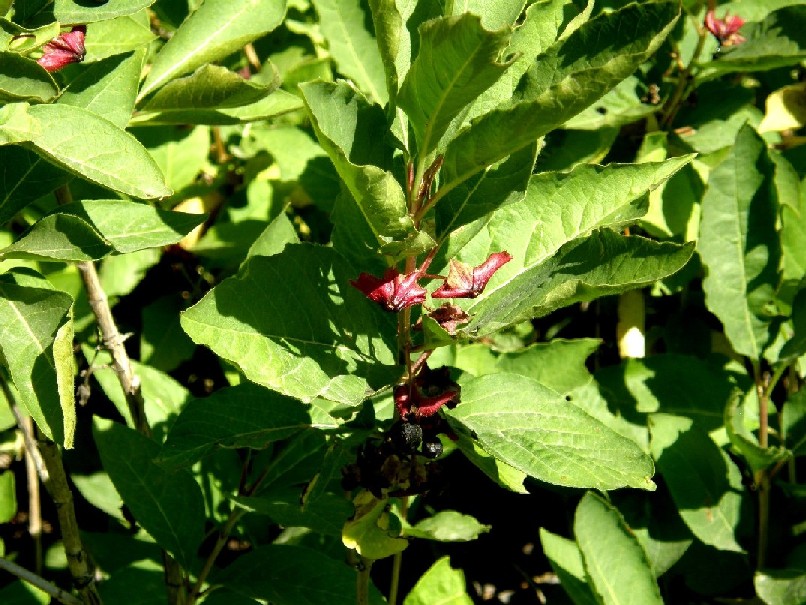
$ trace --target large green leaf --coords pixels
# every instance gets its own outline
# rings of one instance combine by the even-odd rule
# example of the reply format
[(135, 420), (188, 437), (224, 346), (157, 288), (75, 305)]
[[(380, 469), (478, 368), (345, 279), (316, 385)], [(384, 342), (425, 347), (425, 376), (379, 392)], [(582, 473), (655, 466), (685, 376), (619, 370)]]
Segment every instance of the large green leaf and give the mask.
[(372, 33), (366, 30), (365, 24), (368, 20), (363, 11), (359, 0), (312, 0), (319, 17), (319, 25), (321, 32), (328, 44), (328, 49), (336, 64), (340, 73), (348, 77), (374, 102), (384, 105), (388, 99), (388, 95), (385, 84), (385, 72), (378, 45)]
[(598, 605), (599, 601), (595, 598), (591, 588), (587, 582), (587, 577), (580, 550), (575, 542), (540, 528), (540, 539), (543, 550), (558, 578), (561, 584), (575, 605)]
[(19, 258), (37, 260), (56, 260), (78, 262), (100, 259), (110, 253), (114, 248), (88, 222), (78, 217), (55, 214), (43, 218), (36, 223), (14, 243), (0, 251), (0, 258)]
[(124, 16), (109, 20), (88, 24), (85, 42), (86, 55), (84, 61), (93, 62), (112, 56), (139, 50), (144, 50), (147, 45), (154, 40), (156, 36), (151, 30), (147, 10), (136, 14)]
[(201, 490), (189, 471), (170, 472), (153, 462), (159, 452), (159, 444), (133, 430), (118, 423), (100, 420), (95, 423), (93, 432), (103, 466), (126, 504), (139, 524), (169, 553), (186, 569), (192, 566), (196, 559), (196, 552), (204, 536), (204, 505)]
[(624, 605), (635, 603), (646, 605), (663, 605), (663, 600), (644, 551), (617, 510), (594, 493), (588, 492), (582, 499), (577, 508), (574, 521), (574, 532), (591, 586), (604, 605)]
[(739, 470), (733, 462), (714, 442), (711, 438), (688, 418), (657, 413), (650, 416), (651, 450), (681, 516), (693, 534), (703, 542), (722, 550), (745, 552), (736, 539), (737, 529), (740, 523), (743, 495), (742, 479)]
[(285, 16), (286, 0), (206, 0), (180, 27), (173, 36), (158, 53), (140, 92), (138, 99), (142, 99), (174, 78), (190, 72), (203, 65), (223, 58), (276, 28)]
[(58, 103), (82, 108), (92, 112), (111, 122), (121, 129), (126, 127), (131, 117), (139, 84), (145, 53), (144, 49), (129, 54), (110, 57), (90, 66), (72, 81), (59, 98)]
[(707, 191), (703, 199), (698, 251), (707, 271), (703, 284), (708, 308), (722, 321), (726, 335), (737, 353), (759, 360), (771, 337), (771, 316), (767, 307), (771, 302), (778, 283), (781, 252), (777, 229), (777, 202), (771, 187), (775, 167), (768, 157), (765, 141), (747, 124), (738, 133), (735, 144), (724, 161), (711, 172)]
[(380, 364), (394, 364), (394, 317), (379, 310), (348, 283), (358, 276), (333, 249), (309, 245), (289, 245), (279, 254), (268, 257), (256, 256), (247, 261), (239, 275), (220, 283), (198, 303), (182, 315), (182, 326), (195, 342), (206, 345), (223, 358), (235, 363), (250, 380), (306, 402), (319, 397), (354, 405), (364, 399), (368, 389), (379, 388), (393, 380), (394, 369)]
[(6, 123), (0, 123), (0, 141), (23, 143), (51, 162), (87, 180), (125, 194), (147, 199), (167, 196), (172, 192), (165, 186), (163, 176), (149, 154), (135, 138), (112, 123), (90, 111), (69, 105), (55, 104), (44, 104), (29, 106), (14, 104), (4, 108), (17, 110)]
[[(394, 104), (400, 81), (404, 78), (411, 64), (411, 40), (409, 32), (404, 25), (404, 15), (401, 8), (397, 6), (396, 0), (369, 0), (369, 5), (371, 12), (378, 48), (385, 73), (387, 90), (390, 101)], [(413, 11), (414, 6), (408, 6)]]
[(224, 67), (207, 64), (200, 67), (192, 75), (174, 80), (164, 86), (142, 106), (142, 110), (148, 112), (156, 112), (185, 111), (195, 109), (207, 110), (233, 108), (254, 103), (266, 97), (275, 89), (276, 85), (265, 85), (248, 80)]
[(407, 211), (406, 196), (401, 186), (391, 173), (372, 163), (381, 163), (389, 153), (383, 149), (384, 141), (377, 134), (386, 130), (384, 114), (379, 107), (370, 105), (353, 89), (345, 83), (335, 84), (312, 82), (300, 86), (319, 141), (330, 157), (337, 171), (381, 245), (405, 239), (415, 234), (412, 220)]
[(692, 255), (693, 245), (680, 246), (669, 243), (658, 243), (638, 237), (623, 237), (605, 229), (581, 240), (571, 242), (565, 246), (552, 258), (542, 263), (521, 268), (519, 273), (497, 282), (476, 304), (469, 306), (468, 312), (474, 317), (463, 331), (470, 335), (480, 336), (524, 320), (545, 315), (559, 308), (581, 301), (589, 301), (604, 295), (619, 293), (647, 285), (675, 273), (683, 267)]
[(679, 9), (677, 1), (632, 3), (616, 11), (600, 14), (554, 45), (540, 57), (527, 72), (519, 87), (519, 93), (511, 103), (481, 116), (466, 130), (452, 141), (446, 151), (442, 174), (442, 189), (445, 193), (474, 174), (499, 161), (554, 129), (595, 101), (628, 76), (658, 48), (676, 21)]
[(445, 556), (436, 561), (420, 578), (405, 599), (402, 605), (472, 605), (473, 601), (467, 594), (464, 575), (462, 571), (451, 567), (449, 557)]
[(70, 180), (71, 176), (66, 172), (55, 166), (33, 152), (18, 146), (0, 146), (0, 225), (4, 225), (18, 212), (30, 203), (50, 193)]
[(220, 390), (207, 398), (193, 400), (184, 408), (173, 426), (160, 456), (161, 462), (172, 466), (188, 466), (218, 447), (236, 448), (249, 447), (258, 449), (266, 447), (271, 442), (286, 438), (302, 430), (317, 427), (333, 427), (336, 423), (325, 418), (313, 407), (305, 405), (298, 401), (250, 383), (244, 383), (237, 386)]
[(153, 4), (155, 0), (110, 0), (103, 2), (85, 2), (74, 0), (55, 0), (51, 2), (17, 2), (15, 18), (20, 23), (47, 23), (55, 20), (64, 23), (82, 23), (86, 24), (106, 20), (137, 13)]
[(789, 568), (781, 570), (766, 570), (757, 572), (754, 578), (754, 585), (759, 598), (767, 605), (798, 605), (806, 601), (806, 569), (800, 568)]
[(68, 448), (72, 447), (76, 420), (73, 387), (75, 368), (72, 350), (73, 331), (72, 314), (73, 299), (65, 293), (57, 291), (44, 278), (26, 273), (7, 273), (0, 278), (0, 325), (4, 326), (0, 334), (0, 356), (19, 395), (19, 399), (45, 436)]
[[(356, 604), (356, 572), (344, 563), (330, 558), (321, 551), (292, 545), (272, 545), (259, 547), (240, 557), (215, 578), (218, 582), (238, 594), (270, 602), (274, 605), (352, 605)], [(380, 605), (385, 602), (375, 588), (370, 587), (369, 605)]]
[(34, 61), (12, 52), (0, 52), (0, 100), (10, 101), (25, 100), (40, 102), (47, 102), (53, 99), (58, 93), (58, 88), (52, 76)]
[(513, 25), (521, 14), (525, 4), (526, 0), (500, 0), (496, 2), (489, 2), (485, 0), (459, 0), (448, 5), (449, 16), (457, 16), (468, 13), (480, 16), (482, 25), (489, 30), (505, 28)]
[(418, 144), (417, 151), (422, 163), (437, 146), (454, 118), (499, 78), (509, 65), (498, 61), (509, 40), (508, 31), (490, 32), (484, 29), (478, 16), (467, 13), (460, 16), (431, 20), (421, 26), (419, 52), (400, 89), (398, 104), (407, 113)]
[(578, 487), (593, 487), (605, 490), (628, 486), (651, 490), (655, 487), (651, 479), (654, 469), (652, 462), (636, 443), (616, 433), (583, 411), (560, 394), (529, 378), (512, 374), (494, 374), (471, 379), (462, 384), (462, 403), (446, 414), (457, 431), (473, 436), (486, 451), (510, 465), (540, 480), (559, 485)]

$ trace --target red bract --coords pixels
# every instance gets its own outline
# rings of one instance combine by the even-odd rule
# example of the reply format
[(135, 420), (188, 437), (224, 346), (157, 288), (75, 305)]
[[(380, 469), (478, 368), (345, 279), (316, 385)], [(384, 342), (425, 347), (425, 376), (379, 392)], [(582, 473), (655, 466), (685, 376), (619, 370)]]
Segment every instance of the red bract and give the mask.
[(455, 334), (459, 324), (466, 323), (470, 320), (470, 316), (463, 310), (459, 307), (445, 302), (442, 306), (429, 313), (428, 316), (435, 320), (439, 325), (451, 335)]
[(401, 418), (408, 419), (413, 415), (416, 419), (432, 416), (444, 405), (453, 408), (459, 402), (460, 394), (460, 386), (450, 378), (450, 373), (447, 367), (432, 370), (426, 365), (415, 379), (413, 386), (402, 384), (397, 386), (393, 394), (395, 405)]
[(66, 32), (61, 34), (43, 46), (43, 56), (36, 62), (49, 72), (54, 72), (64, 67), (69, 64), (83, 61), (86, 52), (84, 44), (86, 31), (86, 27), (82, 25), (71, 28), (72, 32)]
[(408, 307), (424, 302), (426, 295), (426, 290), (417, 283), (421, 275), (421, 269), (408, 274), (400, 274), (394, 267), (386, 270), (382, 279), (366, 273), (361, 273), (357, 279), (349, 283), (362, 292), (371, 300), (375, 302), (388, 311), (396, 312)]
[(739, 16), (730, 16), (726, 15), (724, 19), (717, 19), (713, 10), (709, 10), (706, 14), (705, 19), (705, 26), (711, 34), (715, 36), (721, 45), (728, 46), (739, 44), (745, 41), (744, 37), (737, 33), (745, 21)]
[(432, 298), (475, 298), (483, 291), (491, 277), (499, 268), (512, 259), (511, 255), (505, 251), (491, 254), (485, 262), (475, 268), (461, 262), (451, 259), (449, 267), (449, 272), (445, 283), (432, 294)]

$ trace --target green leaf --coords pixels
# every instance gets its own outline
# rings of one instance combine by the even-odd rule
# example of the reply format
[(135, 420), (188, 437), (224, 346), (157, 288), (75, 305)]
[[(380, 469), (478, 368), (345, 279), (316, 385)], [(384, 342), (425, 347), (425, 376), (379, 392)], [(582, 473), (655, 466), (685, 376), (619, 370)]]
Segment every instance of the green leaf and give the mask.
[[(330, 558), (318, 550), (289, 545), (270, 545), (260, 547), (240, 557), (216, 577), (217, 581), (235, 593), (257, 599), (270, 601), (273, 605), (356, 605), (356, 572), (344, 563)], [(373, 586), (370, 590), (369, 605), (379, 605), (385, 602)]]
[(91, 65), (72, 81), (59, 98), (58, 103), (82, 108), (106, 119), (121, 129), (125, 128), (131, 118), (145, 55), (145, 51), (141, 50), (130, 54), (114, 56)]
[(450, 16), (459, 16), (465, 13), (472, 13), (481, 17), (481, 22), (485, 29), (492, 30), (512, 26), (522, 13), (526, 0), (503, 0), (496, 2), (489, 2), (485, 0), (460, 0), (449, 5)]
[(9, 584), (0, 590), (0, 599), (6, 605), (48, 605), (51, 600), (49, 594), (21, 580)]
[(169, 111), (148, 112), (139, 110), (131, 120), (131, 125), (176, 125), (193, 124), (226, 125), (243, 124), (267, 119), (280, 116), (301, 109), (303, 105), (300, 99), (296, 96), (283, 90), (277, 90), (262, 99), (251, 104), (229, 108), (211, 109), (173, 109)]
[(586, 360), (601, 345), (601, 339), (581, 338), (572, 340), (556, 339), (542, 343), (535, 343), (519, 351), (501, 354), (496, 363), (498, 370), (502, 372), (527, 376), (560, 393), (567, 393), (590, 382), (592, 378), (585, 365)]
[(112, 251), (112, 246), (86, 221), (76, 216), (53, 214), (38, 221), (16, 241), (12, 245), (0, 250), (0, 258), (19, 258), (37, 260), (57, 260), (77, 262), (100, 259)]
[(161, 605), (165, 600), (166, 591), (163, 565), (153, 560), (135, 560), (131, 564), (116, 570), (111, 576), (99, 584), (99, 593), (106, 603), (126, 603), (130, 605)]
[(656, 50), (676, 22), (679, 10), (677, 2), (632, 3), (614, 12), (600, 14), (554, 45), (534, 63), (519, 86), (520, 94), (510, 103), (480, 117), (447, 147), (442, 171), (442, 189), (445, 193), (476, 173), (508, 156), (559, 126), (603, 95), (628, 76)]
[(460, 16), (431, 20), (421, 25), (419, 52), (404, 80), (397, 100), (400, 107), (407, 113), (418, 144), (417, 152), (422, 162), (439, 146), (440, 140), (447, 130), (452, 120), (484, 91), (494, 84), (510, 64), (497, 61), (510, 40), (508, 31), (490, 32), (484, 29), (478, 16), (467, 13)]
[(798, 605), (806, 601), (806, 569), (789, 569), (780, 570), (766, 570), (757, 572), (754, 578), (754, 584), (758, 597), (767, 605)]
[(17, 513), (17, 503), (15, 487), (15, 474), (11, 471), (7, 470), (0, 473), (0, 523), (7, 524), (14, 518)]
[(153, 461), (159, 452), (159, 444), (123, 425), (108, 421), (96, 420), (93, 432), (103, 466), (126, 504), (139, 524), (154, 537), (158, 544), (174, 557), (186, 569), (191, 567), (196, 559), (196, 551), (204, 536), (204, 505), (200, 488), (189, 471), (168, 472)]
[(55, 98), (59, 90), (52, 76), (34, 61), (12, 52), (0, 52), (0, 100), (10, 101), (27, 100), (38, 102), (48, 102)]
[(523, 484), (527, 477), (526, 473), (515, 468), (492, 456), (482, 449), (476, 441), (467, 436), (459, 435), (457, 442), (458, 447), (467, 458), (473, 464), (492, 480), (502, 487), (516, 493), (522, 494), (529, 493)]
[(403, 605), (472, 605), (473, 601), (467, 594), (464, 573), (459, 569), (453, 569), (450, 565), (450, 558), (446, 556), (439, 559), (423, 574), (403, 601)]
[[(61, 29), (59, 23), (50, 23), (41, 27), (31, 29), (23, 27), (14, 22), (4, 18), (0, 18), (0, 50), (5, 51), (10, 51), (19, 54), (25, 55), (32, 50), (38, 48), (59, 35)], [(4, 12), (0, 4), (0, 13)]]
[(714, 442), (708, 435), (697, 427), (690, 419), (657, 413), (650, 416), (651, 451), (683, 520), (695, 536), (705, 543), (719, 549), (741, 553), (745, 551), (736, 540), (736, 531), (740, 523), (743, 495), (742, 476), (733, 462)]
[(286, 11), (286, 0), (206, 0), (180, 27), (173, 36), (157, 54), (139, 95), (139, 101), (174, 78), (192, 71), (205, 64), (219, 60), (236, 51), (242, 50), (243, 46), (272, 31), (281, 23)]
[(0, 145), (4, 145), (28, 142), (37, 136), (41, 136), (42, 127), (29, 113), (30, 106), (26, 103), (11, 103), (0, 108)]
[(782, 414), (782, 436), (785, 440), (787, 446), (792, 452), (793, 456), (801, 456), (806, 454), (806, 390), (801, 390), (790, 395), (783, 407)]
[(390, 503), (388, 499), (378, 499), (367, 490), (363, 490), (354, 498), (355, 513), (353, 517), (345, 523), (342, 533), (342, 542), (348, 549), (353, 549), (364, 558), (376, 560), (392, 556), (406, 549), (409, 541), (399, 536), (401, 528), (399, 523), (393, 524), (398, 519), (388, 511)]
[(0, 146), (0, 225), (4, 225), (18, 212), (34, 201), (50, 193), (60, 186), (64, 184), (72, 178), (68, 173), (51, 164), (36, 154), (24, 148), (12, 145)]
[(655, 487), (651, 480), (654, 470), (652, 462), (634, 442), (614, 432), (554, 391), (529, 378), (515, 375), (495, 374), (471, 379), (462, 384), (462, 402), (453, 410), (446, 412), (452, 426), (459, 432), (473, 436), (485, 450), (497, 458), (535, 478), (554, 484), (576, 487), (595, 487), (604, 490), (627, 486), (651, 490)]
[(200, 125), (189, 130), (185, 124), (179, 127), (157, 128), (136, 128), (133, 133), (147, 149), (165, 176), (166, 184), (176, 192), (180, 192), (184, 188), (192, 185), (207, 163), (210, 143), (210, 129)]
[[(369, 0), (369, 6), (372, 17), (378, 49), (385, 73), (388, 96), (394, 106), (400, 82), (410, 67), (411, 61), (411, 41), (410, 34), (404, 24), (404, 16), (397, 6), (396, 0)], [(411, 11), (415, 8), (410, 5)]]
[(71, 473), (71, 480), (84, 498), (91, 504), (111, 517), (117, 520), (123, 525), (128, 526), (129, 522), (123, 513), (123, 502), (107, 473), (100, 471), (87, 475)]
[(300, 431), (316, 427), (332, 427), (336, 423), (319, 417), (313, 410), (298, 401), (249, 383), (244, 383), (237, 386), (223, 389), (206, 398), (193, 400), (184, 408), (173, 426), (160, 455), (161, 463), (172, 467), (189, 466), (218, 447), (235, 448), (248, 447), (258, 449), (264, 448), (271, 442), (287, 438)]
[(136, 14), (123, 16), (117, 18), (88, 24), (85, 42), (86, 53), (85, 61), (92, 62), (116, 55), (139, 50), (145, 50), (145, 46), (152, 42), (156, 37), (149, 27), (149, 19), (146, 10)]
[(137, 13), (153, 4), (155, 0), (111, 0), (101, 3), (93, 2), (89, 3), (78, 0), (54, 0), (52, 4), (48, 2), (41, 2), (19, 3), (15, 17), (18, 22), (27, 23), (49, 22), (54, 20), (64, 23), (82, 23), (87, 24)]
[[(467, 309), (474, 318), (462, 332), (475, 336), (482, 336), (520, 321), (545, 315), (554, 310), (581, 301), (589, 301), (604, 295), (619, 293), (647, 285), (677, 272), (687, 263), (693, 251), (693, 244), (683, 246), (667, 243), (658, 243), (638, 237), (622, 237), (608, 230), (603, 230), (583, 239), (572, 242), (562, 248), (554, 257), (541, 264), (521, 267), (520, 273), (490, 285), (487, 292)], [(522, 264), (516, 260), (514, 269)]]
[(594, 493), (588, 492), (579, 503), (574, 520), (574, 532), (584, 563), (591, 587), (604, 605), (617, 605), (634, 603), (663, 605), (663, 601), (645, 553), (617, 510)]
[(575, 542), (559, 536), (541, 528), (540, 533), (540, 539), (544, 552), (557, 576), (562, 586), (568, 594), (575, 605), (599, 605), (599, 601), (595, 598), (591, 588), (587, 582), (587, 577), (580, 550)]
[(206, 219), (205, 215), (163, 210), (147, 204), (121, 200), (85, 200), (58, 207), (57, 215), (70, 215), (82, 218), (88, 222), (120, 253), (127, 253), (149, 248), (155, 248), (176, 243)]
[(698, 251), (707, 271), (703, 284), (707, 306), (723, 323), (726, 335), (737, 353), (758, 361), (770, 340), (771, 318), (767, 307), (771, 302), (778, 283), (781, 252), (776, 226), (777, 216), (777, 203), (771, 189), (774, 167), (767, 154), (766, 143), (747, 124), (738, 133), (735, 145), (723, 162), (711, 172), (708, 188), (703, 199)]
[(3, 328), (0, 338), (0, 353), (19, 395), (20, 402), (32, 417), (41, 431), (50, 439), (66, 448), (72, 448), (76, 420), (73, 387), (75, 367), (72, 351), (73, 326), (71, 313), (73, 301), (69, 295), (55, 290), (44, 278), (26, 273), (7, 273), (0, 278), (0, 324)]
[(192, 75), (174, 80), (164, 86), (142, 106), (142, 111), (157, 112), (186, 111), (192, 109), (203, 109), (207, 110), (233, 108), (254, 103), (266, 97), (275, 89), (276, 85), (265, 85), (245, 79), (224, 67), (207, 64), (198, 68)]
[(737, 390), (725, 408), (724, 417), (724, 422), (730, 442), (747, 462), (754, 473), (768, 469), (781, 461), (788, 459), (793, 454), (784, 447), (772, 446), (762, 448), (753, 434), (745, 427), (744, 408), (741, 404), (741, 392)]
[[(51, 162), (89, 181), (135, 197), (148, 199), (170, 195), (171, 191), (165, 186), (163, 178), (158, 168), (145, 149), (132, 136), (102, 117), (81, 108), (58, 104), (43, 104), (28, 107), (26, 112), (31, 121), (26, 132), (6, 131), (6, 125), (0, 122), (0, 142), (6, 135), (17, 136), (17, 141), (28, 141), (27, 145)], [(16, 119), (12, 127), (19, 123)], [(87, 133), (92, 133), (91, 140)]]
[(401, 186), (390, 172), (369, 163), (381, 161), (389, 153), (378, 147), (383, 145), (382, 137), (378, 137), (378, 132), (386, 129), (384, 116), (379, 107), (368, 105), (360, 95), (345, 83), (331, 84), (320, 82), (301, 84), (301, 90), (319, 141), (332, 160), (337, 171), (380, 244), (403, 240), (415, 234), (413, 222), (407, 211), (406, 196)]
[(406, 537), (417, 538), (446, 542), (462, 542), (475, 540), (483, 533), (490, 531), (491, 526), (480, 523), (474, 517), (450, 510), (443, 510), (421, 521), (412, 526), (404, 527), (402, 535)]
[(248, 379), (284, 394), (308, 402), (317, 397), (354, 405), (363, 400), (368, 390), (388, 385), (397, 369), (377, 365), (394, 363), (394, 318), (380, 310), (348, 283), (358, 276), (334, 250), (310, 245), (289, 245), (279, 254), (268, 257), (256, 256), (247, 261), (239, 275), (220, 283), (198, 303), (182, 315), (182, 326), (195, 342), (208, 346), (220, 356), (236, 364)]
[(367, 19), (358, 0), (312, 0), (319, 17), (319, 26), (328, 46), (328, 50), (335, 61), (340, 73), (352, 80), (360, 90), (364, 91), (372, 102), (384, 105), (389, 98), (385, 85), (385, 76), (384, 67), (376, 40), (371, 32), (367, 31), (365, 24)]

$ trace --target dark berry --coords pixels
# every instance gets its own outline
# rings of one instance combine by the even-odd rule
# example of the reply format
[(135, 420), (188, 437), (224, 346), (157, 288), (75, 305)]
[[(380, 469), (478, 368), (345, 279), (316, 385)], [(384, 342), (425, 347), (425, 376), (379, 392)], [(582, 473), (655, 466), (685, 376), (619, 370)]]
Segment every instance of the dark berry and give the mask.
[(398, 421), (390, 429), (389, 434), (392, 441), (401, 453), (412, 453), (416, 451), (422, 442), (423, 436), (422, 428), (417, 424), (410, 423), (405, 421)]
[(434, 437), (433, 439), (423, 442), (422, 447), (422, 454), (427, 458), (433, 459), (438, 457), (442, 454), (443, 450), (443, 446), (441, 442), (438, 438)]

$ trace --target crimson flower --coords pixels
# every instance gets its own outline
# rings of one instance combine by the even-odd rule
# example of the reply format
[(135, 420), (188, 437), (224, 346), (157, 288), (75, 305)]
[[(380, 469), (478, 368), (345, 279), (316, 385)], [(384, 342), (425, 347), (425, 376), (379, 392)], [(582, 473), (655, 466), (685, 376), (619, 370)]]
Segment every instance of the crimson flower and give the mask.
[(61, 69), (69, 64), (83, 61), (86, 52), (84, 44), (86, 31), (86, 27), (82, 25), (73, 27), (71, 31), (63, 33), (43, 46), (43, 56), (36, 62), (49, 72), (54, 72)]
[(402, 384), (395, 387), (393, 394), (395, 405), (401, 418), (410, 419), (412, 415), (417, 419), (433, 416), (444, 405), (452, 408), (459, 403), (461, 387), (450, 378), (450, 370), (445, 366), (432, 371), (426, 364), (414, 380), (414, 385)]
[(739, 44), (745, 41), (745, 38), (737, 32), (745, 22), (740, 16), (730, 16), (726, 15), (724, 19), (717, 19), (713, 10), (709, 10), (706, 14), (705, 19), (705, 28), (713, 35), (714, 35), (722, 46), (729, 46)]
[(481, 293), (494, 273), (502, 266), (511, 260), (512, 256), (505, 251), (490, 254), (485, 262), (475, 268), (451, 258), (448, 275), (445, 282), (432, 294), (432, 298), (475, 298)]
[(424, 303), (427, 291), (418, 284), (418, 280), (421, 276), (422, 269), (406, 274), (401, 274), (394, 268), (388, 268), (381, 278), (362, 272), (357, 279), (349, 283), (362, 292), (371, 300), (378, 304), (387, 311), (396, 312), (414, 305)]

